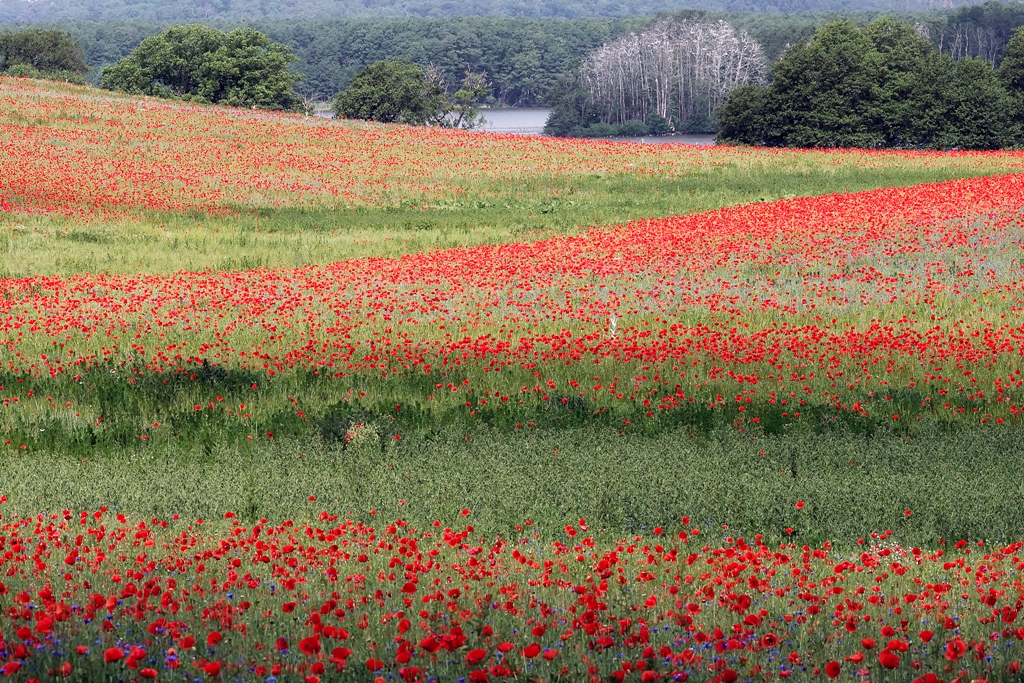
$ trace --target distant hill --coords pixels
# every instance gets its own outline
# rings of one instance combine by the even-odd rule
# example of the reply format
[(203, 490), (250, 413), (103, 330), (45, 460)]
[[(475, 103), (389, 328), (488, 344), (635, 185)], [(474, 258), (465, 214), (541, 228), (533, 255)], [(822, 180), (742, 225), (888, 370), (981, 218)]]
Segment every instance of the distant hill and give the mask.
[(949, 8), (967, 4), (977, 4), (976, 0), (0, 0), (0, 23), (20, 23), (83, 20), (103, 21), (132, 19), (165, 22), (204, 20), (249, 21), (256, 19), (286, 19), (384, 17), (512, 16), (545, 18), (620, 17), (686, 9), (701, 9), (709, 11), (782, 13), (855, 10), (912, 11)]

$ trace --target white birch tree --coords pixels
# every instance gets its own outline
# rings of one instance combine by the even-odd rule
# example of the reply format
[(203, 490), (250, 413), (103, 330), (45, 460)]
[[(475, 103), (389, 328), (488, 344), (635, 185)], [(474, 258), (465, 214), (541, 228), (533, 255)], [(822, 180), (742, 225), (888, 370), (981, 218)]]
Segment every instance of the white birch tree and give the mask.
[(693, 120), (711, 121), (714, 112), (731, 90), (742, 84), (763, 82), (767, 71), (767, 61), (760, 45), (745, 32), (737, 31), (725, 21), (683, 19), (661, 21), (640, 33), (632, 33), (602, 47), (590, 55), (580, 67), (579, 78), (585, 89), (588, 109), (599, 112), (603, 122), (617, 125), (631, 120), (647, 121), (651, 114), (672, 121), (676, 128), (686, 128)]

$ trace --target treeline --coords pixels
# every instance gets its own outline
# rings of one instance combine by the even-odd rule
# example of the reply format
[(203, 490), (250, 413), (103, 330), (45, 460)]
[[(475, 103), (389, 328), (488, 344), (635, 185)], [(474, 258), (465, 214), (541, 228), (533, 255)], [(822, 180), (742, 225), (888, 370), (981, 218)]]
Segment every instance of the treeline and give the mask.
[(1021, 115), (1024, 110), (1024, 28), (1017, 29), (1001, 53), (998, 71), (990, 62), (977, 57), (955, 60), (924, 38), (922, 27), (883, 18), (862, 27), (847, 21), (833, 21), (818, 31), (812, 41), (792, 46), (773, 67), (770, 85), (744, 85), (733, 90), (718, 112), (719, 140), (760, 146), (943, 149), (992, 149), (1019, 146), (1024, 140)]
[(795, 13), (806, 12), (868, 10), (893, 11), (919, 11), (974, 3), (970, 0), (458, 0), (287, 0), (5, 0), (0, 6), (0, 23), (52, 22), (65, 20), (86, 21), (118, 21), (126, 19), (174, 23), (204, 21), (248, 22), (261, 19), (311, 19), (385, 17), (445, 18), (455, 16), (492, 16), (546, 18), (622, 17), (692, 9), (721, 12)]
[(594, 137), (715, 131), (715, 112), (733, 89), (742, 84), (763, 82), (768, 64), (761, 46), (746, 31), (738, 31), (726, 21), (695, 16), (662, 20), (638, 33), (631, 33), (603, 46), (587, 57), (580, 66), (565, 76), (555, 96), (556, 106), (544, 129), (550, 134)]
[[(422, 65), (432, 64), (451, 83), (459, 83), (467, 71), (483, 74), (489, 84), (490, 103), (514, 106), (551, 105), (561, 75), (579, 64), (598, 48), (630, 33), (642, 31), (660, 19), (652, 16), (636, 16), (623, 19), (579, 19), (560, 21), (522, 18), (458, 17), (449, 19), (287, 20), (207, 21), (211, 25), (226, 31), (243, 25), (260, 31), (291, 49), (298, 58), (290, 67), (303, 76), (296, 88), (301, 95), (325, 100), (344, 88), (355, 73), (376, 61), (405, 56)], [(950, 10), (894, 14), (900, 20), (923, 26), (931, 43), (953, 57), (976, 56), (991, 60), (1002, 48), (1015, 28), (1024, 23), (1024, 4), (1016, 0), (1008, 3), (993, 2)], [(129, 55), (145, 38), (164, 32), (173, 22), (124, 21), (62, 22), (50, 26), (70, 33), (84, 50), (84, 62), (93, 68), (90, 78), (98, 84), (101, 69)], [(775, 62), (787, 45), (808, 39), (828, 21), (837, 18), (837, 13), (806, 13), (800, 14), (702, 13), (711, 20), (724, 20), (759, 43), (768, 62)], [(860, 24), (875, 20), (882, 11), (866, 11), (841, 14)], [(22, 27), (7, 26), (8, 31)]]
[(547, 103), (560, 75), (577, 64), (588, 54), (610, 40), (648, 24), (651, 18), (557, 20), (462, 17), (442, 20), (342, 21), (312, 22), (258, 22), (253, 24), (277, 41), (292, 47), (299, 59), (294, 68), (305, 75), (299, 86), (300, 93), (319, 99), (326, 99), (347, 86), (352, 77), (363, 68), (378, 61), (402, 57), (424, 66), (431, 65), (450, 83), (459, 83), (467, 72), (482, 74), (488, 83), (491, 103), (509, 106), (539, 106)]
[[(303, 76), (297, 87), (299, 94), (324, 101), (346, 87), (355, 74), (372, 63), (398, 57), (408, 57), (417, 64), (434, 66), (450, 83), (460, 83), (467, 71), (483, 74), (489, 85), (490, 103), (512, 106), (538, 106), (547, 103), (559, 76), (601, 45), (649, 24), (652, 18), (555, 20), (464, 17), (441, 20), (273, 21), (252, 21), (247, 24), (290, 48), (298, 59), (290, 68)], [(53, 26), (71, 34), (84, 50), (86, 63), (93, 67), (92, 80), (98, 84), (101, 69), (126, 57), (145, 39), (165, 31), (171, 24), (130, 21), (114, 22), (63, 22)], [(229, 31), (235, 25), (213, 21), (212, 26)]]

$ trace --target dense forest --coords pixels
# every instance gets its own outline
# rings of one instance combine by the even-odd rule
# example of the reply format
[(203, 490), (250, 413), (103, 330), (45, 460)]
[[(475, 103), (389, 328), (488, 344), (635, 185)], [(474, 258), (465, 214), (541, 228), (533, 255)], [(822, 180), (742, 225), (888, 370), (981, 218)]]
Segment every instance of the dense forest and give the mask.
[(731, 12), (789, 13), (847, 10), (913, 11), (973, 4), (970, 0), (253, 0), (5, 0), (0, 6), (0, 22), (42, 22), (66, 20), (106, 21), (132, 19), (145, 21), (174, 22), (218, 20), (244, 22), (267, 18), (308, 19), (371, 17), (416, 17), (489, 16), (550, 18), (619, 17), (692, 9)]
[(715, 111), (737, 86), (763, 82), (769, 66), (761, 46), (746, 31), (738, 31), (726, 21), (697, 18), (663, 19), (639, 33), (631, 33), (603, 46), (585, 59), (582, 65), (565, 78), (556, 97), (558, 103), (546, 127), (551, 133), (593, 136), (663, 134), (671, 131), (694, 132), (715, 131)]
[[(452, 83), (460, 83), (467, 70), (484, 74), (490, 85), (491, 103), (520, 106), (550, 104), (560, 76), (583, 61), (602, 45), (651, 26), (659, 19), (654, 16), (633, 16), (625, 18), (593, 18), (560, 20), (492, 17), (457, 17), (442, 19), (285, 20), (281, 19), (211, 20), (204, 22), (224, 30), (243, 25), (253, 27), (292, 49), (298, 58), (291, 68), (304, 76), (297, 89), (301, 94), (326, 101), (345, 86), (356, 72), (375, 61), (404, 55), (423, 65), (432, 64)], [(980, 5), (895, 14), (898, 19), (916, 24), (939, 50), (955, 58), (977, 56), (994, 63), (1015, 28), (1024, 23), (1024, 4), (1016, 0), (1004, 4), (992, 0)], [(775, 62), (786, 46), (811, 37), (817, 29), (840, 14), (864, 24), (884, 13), (878, 10), (854, 12), (821, 12), (792, 14), (706, 13), (707, 18), (726, 21), (761, 44), (767, 61)], [(125, 57), (146, 38), (164, 32), (173, 21), (122, 20), (116, 21), (62, 21), (43, 24), (69, 32), (84, 48), (85, 62), (94, 69), (89, 77), (98, 84), (100, 69)], [(218, 0), (219, 4), (242, 7), (240, 0)], [(82, 7), (104, 6), (103, 0), (76, 4)], [(10, 3), (0, 5), (0, 16), (9, 11)], [(253, 11), (250, 18), (273, 13)], [(19, 28), (18, 24), (9, 24), (0, 31)], [(31, 5), (46, 6), (46, 0), (40, 0)], [(748, 2), (750, 6), (764, 7), (764, 3)], [(824, 1), (805, 5), (826, 6)], [(134, 7), (147, 6), (140, 0)], [(861, 8), (871, 3), (855, 3)]]
[(995, 149), (1019, 146), (1022, 137), (1019, 116), (1024, 91), (1024, 27), (1017, 31), (1005, 47), (999, 69), (981, 58), (955, 59), (927, 40), (918, 26), (883, 18), (862, 27), (844, 20), (832, 21), (816, 33), (813, 41), (794, 46), (773, 66), (771, 85), (746, 84), (732, 90), (718, 112), (719, 140), (760, 146), (943, 149)]
[[(559, 76), (601, 45), (631, 31), (640, 30), (651, 22), (651, 18), (556, 20), (460, 17), (442, 20), (395, 20), (255, 21), (245, 24), (266, 33), (270, 38), (291, 48), (299, 59), (292, 68), (304, 76), (297, 89), (301, 94), (324, 101), (345, 87), (353, 75), (368, 64), (403, 55), (422, 65), (433, 64), (450, 83), (460, 83), (467, 70), (484, 74), (489, 84), (491, 102), (520, 106), (543, 105)], [(171, 25), (151, 22), (124, 21), (120, 22), (60, 22), (51, 26), (70, 32), (85, 50), (85, 62), (94, 67), (93, 78), (97, 83), (100, 69), (125, 57), (147, 37), (160, 33)], [(224, 22), (209, 22), (220, 29), (230, 29), (235, 25)]]

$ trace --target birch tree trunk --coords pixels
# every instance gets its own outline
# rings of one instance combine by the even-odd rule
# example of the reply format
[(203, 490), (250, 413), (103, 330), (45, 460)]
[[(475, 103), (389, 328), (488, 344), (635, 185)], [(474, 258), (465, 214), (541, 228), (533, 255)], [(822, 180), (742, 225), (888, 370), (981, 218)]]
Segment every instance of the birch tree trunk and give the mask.
[(647, 121), (652, 114), (669, 121), (675, 129), (685, 129), (695, 118), (710, 124), (716, 110), (731, 90), (742, 84), (763, 82), (767, 71), (767, 63), (761, 46), (745, 32), (738, 32), (725, 21), (691, 20), (662, 20), (641, 33), (632, 33), (598, 49), (587, 58), (579, 69), (579, 80), (585, 89), (588, 108), (599, 112), (601, 121), (620, 124), (632, 120)]

